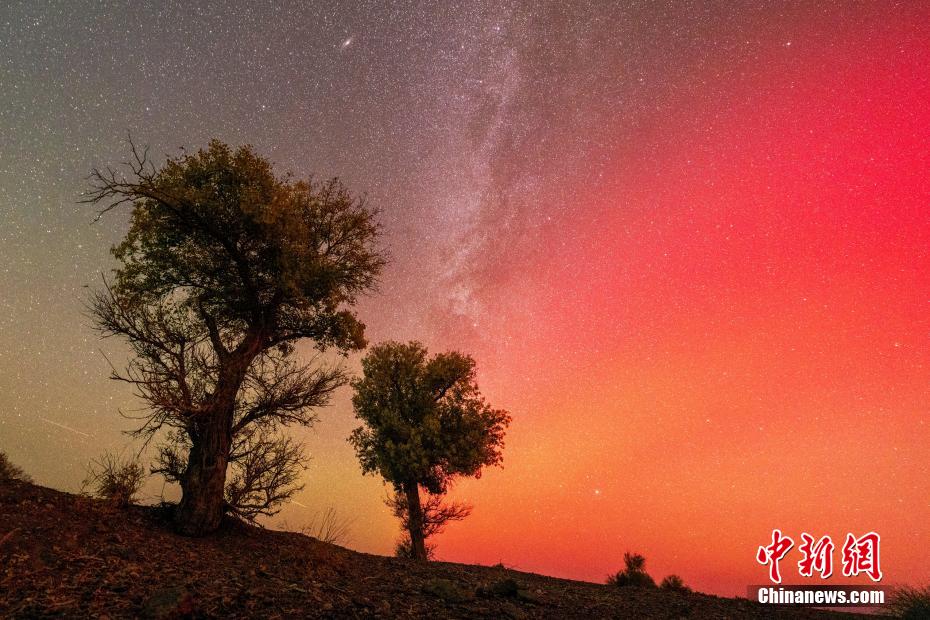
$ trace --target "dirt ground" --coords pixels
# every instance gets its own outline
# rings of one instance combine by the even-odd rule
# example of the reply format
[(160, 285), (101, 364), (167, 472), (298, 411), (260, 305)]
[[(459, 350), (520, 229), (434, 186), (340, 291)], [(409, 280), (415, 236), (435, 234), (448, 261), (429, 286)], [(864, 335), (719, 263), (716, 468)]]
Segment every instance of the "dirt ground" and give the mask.
[(231, 522), (215, 535), (198, 540), (172, 534), (163, 509), (137, 506), (120, 512), (104, 502), (19, 482), (0, 482), (0, 617), (285, 618), (681, 618), (827, 618), (860, 617), (808, 609), (767, 607), (745, 600), (649, 589), (624, 588), (552, 578), (500, 568), (444, 563), (425, 564), (355, 552), (295, 533), (266, 530)]

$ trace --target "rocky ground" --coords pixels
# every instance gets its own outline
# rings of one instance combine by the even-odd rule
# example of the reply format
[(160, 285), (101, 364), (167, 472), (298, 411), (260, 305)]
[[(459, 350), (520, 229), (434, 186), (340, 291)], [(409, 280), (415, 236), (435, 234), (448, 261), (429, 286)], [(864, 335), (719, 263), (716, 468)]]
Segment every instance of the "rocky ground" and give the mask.
[(289, 617), (330, 618), (382, 617), (425, 618), (839, 618), (851, 616), (815, 610), (765, 607), (745, 600), (635, 588), (624, 588), (552, 578), (500, 568), (443, 563), (418, 564), (410, 561), (358, 553), (296, 533), (269, 531), (232, 522), (216, 535), (201, 539), (182, 538), (172, 533), (162, 510), (148, 506), (119, 511), (100, 501), (15, 481), (0, 481), (0, 617), (284, 618)]

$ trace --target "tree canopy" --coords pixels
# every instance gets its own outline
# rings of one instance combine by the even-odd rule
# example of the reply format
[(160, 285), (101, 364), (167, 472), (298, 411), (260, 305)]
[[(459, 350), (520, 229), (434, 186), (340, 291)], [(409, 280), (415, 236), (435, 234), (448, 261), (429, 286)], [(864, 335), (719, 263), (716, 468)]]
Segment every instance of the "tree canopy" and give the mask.
[[(233, 511), (247, 517), (268, 512), (295, 488), (296, 476), (288, 474), (303, 460), (299, 445), (277, 434), (281, 426), (313, 423), (315, 412), (348, 377), (333, 365), (300, 366), (292, 357), (295, 343), (308, 338), (316, 349), (344, 354), (365, 347), (364, 326), (352, 309), (358, 296), (373, 289), (385, 259), (375, 246), (379, 232), (374, 212), (336, 180), (319, 183), (275, 175), (271, 164), (247, 146), (234, 149), (214, 139), (205, 149), (169, 159), (158, 169), (134, 145), (128, 171), (95, 170), (87, 202), (99, 205), (102, 214), (126, 204), (131, 209), (129, 233), (112, 251), (119, 264), (112, 279), (92, 298), (91, 311), (101, 332), (126, 338), (134, 355), (124, 371), (114, 371), (115, 378), (131, 383), (148, 406), (138, 433), (150, 439), (163, 428), (169, 431), (157, 469), (182, 485), (182, 499), (175, 518), (181, 532), (197, 534), (216, 529), (226, 501)], [(226, 488), (226, 468), (231, 464), (238, 470)]]
[(405, 494), (409, 526), (415, 557), (425, 559), (423, 510), (418, 496), (421, 485), (430, 495), (443, 495), (454, 478), (465, 476), (480, 476), (482, 467), (501, 464), (504, 435), (510, 418), (506, 411), (492, 408), (480, 394), (475, 377), (475, 362), (471, 357), (455, 352), (442, 353), (429, 357), (426, 348), (418, 342), (403, 343), (388, 342), (372, 347), (362, 362), (363, 376), (352, 383), (355, 390), (353, 400), (356, 416), (364, 423), (349, 436), (365, 473), (378, 473), (398, 491)]

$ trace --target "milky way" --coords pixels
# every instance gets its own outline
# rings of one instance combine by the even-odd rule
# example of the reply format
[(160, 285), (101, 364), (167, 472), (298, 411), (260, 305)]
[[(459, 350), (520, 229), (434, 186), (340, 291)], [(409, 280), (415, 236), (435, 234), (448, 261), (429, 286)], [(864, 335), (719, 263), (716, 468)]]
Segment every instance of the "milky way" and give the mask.
[[(475, 504), (473, 517), (451, 527), (438, 543), (442, 560), (506, 564), (551, 574), (601, 581), (629, 549), (645, 554), (657, 578), (674, 571), (699, 589), (736, 595), (765, 577), (753, 558), (774, 527), (842, 539), (846, 532), (880, 531), (888, 580), (916, 582), (930, 578), (921, 550), (927, 544), (930, 426), (930, 132), (930, 11), (919, 3), (499, 3), (186, 3), (4, 3), (0, 12), (0, 448), (42, 484), (76, 491), (86, 463), (104, 449), (135, 450), (120, 414), (140, 406), (124, 387), (107, 380), (109, 365), (126, 355), (118, 342), (98, 340), (83, 314), (83, 299), (113, 264), (107, 250), (126, 231), (126, 213), (101, 218), (79, 201), (91, 168), (125, 161), (127, 135), (165, 156), (197, 148), (214, 136), (231, 144), (250, 143), (284, 173), (340, 178), (380, 210), (389, 265), (378, 293), (359, 306), (370, 340), (417, 338), (434, 349), (457, 348), (474, 354), (487, 398), (514, 414), (503, 468), (457, 486), (454, 494)], [(354, 425), (347, 388), (305, 437), (314, 455), (305, 490), (275, 523), (298, 527), (328, 505), (355, 516), (353, 547), (387, 554), (396, 532), (379, 480), (362, 477), (345, 438)], [(163, 493), (161, 482), (151, 482), (148, 499)]]

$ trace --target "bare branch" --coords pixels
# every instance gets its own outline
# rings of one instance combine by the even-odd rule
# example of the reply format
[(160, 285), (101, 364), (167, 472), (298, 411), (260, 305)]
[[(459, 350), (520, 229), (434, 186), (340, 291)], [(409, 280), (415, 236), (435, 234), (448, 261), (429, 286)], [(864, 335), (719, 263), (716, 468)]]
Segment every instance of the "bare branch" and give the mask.
[(273, 436), (257, 430), (240, 438), (230, 455), (233, 474), (226, 487), (226, 500), (229, 512), (252, 523), (261, 515), (271, 516), (280, 511), (280, 506), (304, 487), (299, 482), (300, 472), (307, 468), (308, 460), (304, 455), (304, 446), (286, 436)]
[[(424, 499), (421, 503), (423, 535), (426, 539), (441, 533), (448, 523), (463, 520), (471, 514), (473, 507), (467, 503), (459, 502), (443, 503), (443, 496), (427, 493)], [(394, 493), (385, 500), (386, 505), (391, 508), (394, 515), (401, 520), (402, 525), (405, 530), (409, 529), (409, 512), (405, 493)]]
[(349, 542), (351, 528), (355, 520), (338, 514), (334, 507), (330, 507), (321, 513), (314, 516), (310, 523), (299, 530), (305, 535), (310, 536), (326, 543), (344, 546)]

